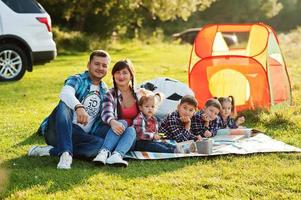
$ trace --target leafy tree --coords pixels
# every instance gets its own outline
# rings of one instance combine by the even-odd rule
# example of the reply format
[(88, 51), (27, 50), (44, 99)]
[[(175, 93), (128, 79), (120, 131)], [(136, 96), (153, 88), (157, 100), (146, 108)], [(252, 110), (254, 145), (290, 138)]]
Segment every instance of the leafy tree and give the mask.
[(164, 32), (169, 35), (175, 32), (181, 31), (186, 28), (199, 27), (209, 23), (242, 23), (263, 22), (276, 15), (280, 12), (283, 6), (279, 1), (275, 0), (217, 0), (209, 8), (204, 11), (198, 11), (194, 13), (189, 17), (187, 21), (181, 19), (174, 21), (168, 21), (163, 23)]
[(68, 28), (74, 30), (92, 33), (98, 33), (101, 35), (106, 36), (110, 35), (113, 31), (134, 32), (144, 26), (149, 27), (155, 27), (159, 21), (174, 20), (179, 18), (186, 20), (194, 12), (198, 10), (203, 10), (209, 7), (214, 0), (193, 0), (189, 1), (185, 0), (88, 0), (50, 0), (52, 1), (44, 0), (39, 0), (39, 1), (51, 15), (54, 23)]

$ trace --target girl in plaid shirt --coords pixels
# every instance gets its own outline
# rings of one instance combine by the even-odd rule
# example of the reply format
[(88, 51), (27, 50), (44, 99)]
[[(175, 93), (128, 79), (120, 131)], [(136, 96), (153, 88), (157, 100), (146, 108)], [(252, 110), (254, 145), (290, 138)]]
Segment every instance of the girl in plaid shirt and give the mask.
[(218, 100), (220, 103), (222, 107), (222, 108), (219, 115), (221, 119), (219, 128), (221, 129), (228, 128), (234, 129), (239, 127), (239, 126), (245, 122), (245, 118), (244, 116), (240, 116), (235, 119), (236, 113), (235, 107), (234, 98), (233, 96), (229, 96), (227, 97), (219, 97)]
[(140, 112), (137, 117), (133, 121), (133, 125), (136, 131), (137, 137), (136, 145), (135, 146), (135, 150), (140, 151), (158, 152), (171, 153), (176, 153), (177, 151), (176, 146), (167, 143), (156, 141), (161, 139), (161, 137), (158, 133), (158, 121), (154, 115), (159, 103), (162, 99), (162, 95), (159, 93), (154, 93), (150, 91), (144, 90), (144, 93), (139, 100), (138, 104), (139, 106)]

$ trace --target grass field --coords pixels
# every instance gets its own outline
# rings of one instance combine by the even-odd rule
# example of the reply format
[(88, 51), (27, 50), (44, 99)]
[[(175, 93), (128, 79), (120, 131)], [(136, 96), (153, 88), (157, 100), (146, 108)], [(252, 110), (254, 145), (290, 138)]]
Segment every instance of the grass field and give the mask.
[[(17, 82), (7, 83), (1, 83), (0, 90), (0, 198), (13, 199), (206, 199), (210, 198), (221, 199), (300, 199), (301, 193), (301, 153), (280, 153), (260, 154), (245, 156), (222, 156), (206, 158), (193, 158), (157, 161), (141, 161), (129, 160), (129, 167), (125, 169), (108, 167), (100, 167), (86, 161), (74, 160), (71, 171), (56, 170), (58, 158), (52, 157), (27, 157), (27, 150), (33, 145), (44, 144), (43, 139), (34, 133), (44, 117), (48, 115), (57, 103), (60, 90), (66, 77), (85, 70), (89, 52), (59, 55), (56, 60), (46, 65), (35, 67), (33, 73), (27, 73), (23, 79)], [(187, 83), (187, 65), (191, 47), (187, 45), (171, 44), (157, 44), (147, 45), (137, 42), (131, 42), (123, 44), (116, 44), (109, 49), (113, 59), (113, 63), (119, 59), (128, 58), (132, 59), (136, 70), (137, 82), (161, 76), (167, 76)], [(293, 90), (293, 105), (284, 109), (272, 112), (252, 112), (248, 114), (247, 125), (267, 132), (268, 135), (294, 146), (301, 147), (301, 112), (300, 49), (293, 46), (297, 41), (288, 40), (284, 35), (281, 42), (285, 54)], [(104, 80), (111, 86), (111, 78), (109, 74)]]

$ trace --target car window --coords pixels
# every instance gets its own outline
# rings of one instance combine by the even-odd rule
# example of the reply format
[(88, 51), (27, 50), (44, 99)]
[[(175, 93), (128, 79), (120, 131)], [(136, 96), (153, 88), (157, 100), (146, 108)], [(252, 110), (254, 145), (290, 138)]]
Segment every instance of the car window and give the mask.
[(18, 13), (45, 13), (45, 10), (34, 0), (0, 0), (3, 2), (14, 11)]

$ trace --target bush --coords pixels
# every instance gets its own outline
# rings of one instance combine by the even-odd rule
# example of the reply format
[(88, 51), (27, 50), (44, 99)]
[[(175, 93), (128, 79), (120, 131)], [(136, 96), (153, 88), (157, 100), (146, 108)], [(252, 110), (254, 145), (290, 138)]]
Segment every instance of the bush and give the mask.
[(75, 52), (81, 52), (88, 51), (96, 49), (102, 49), (107, 47), (110, 40), (106, 40), (95, 35), (87, 35), (87, 34), (76, 31), (63, 30), (58, 27), (53, 27), (54, 40), (55, 40), (57, 47), (58, 53)]

